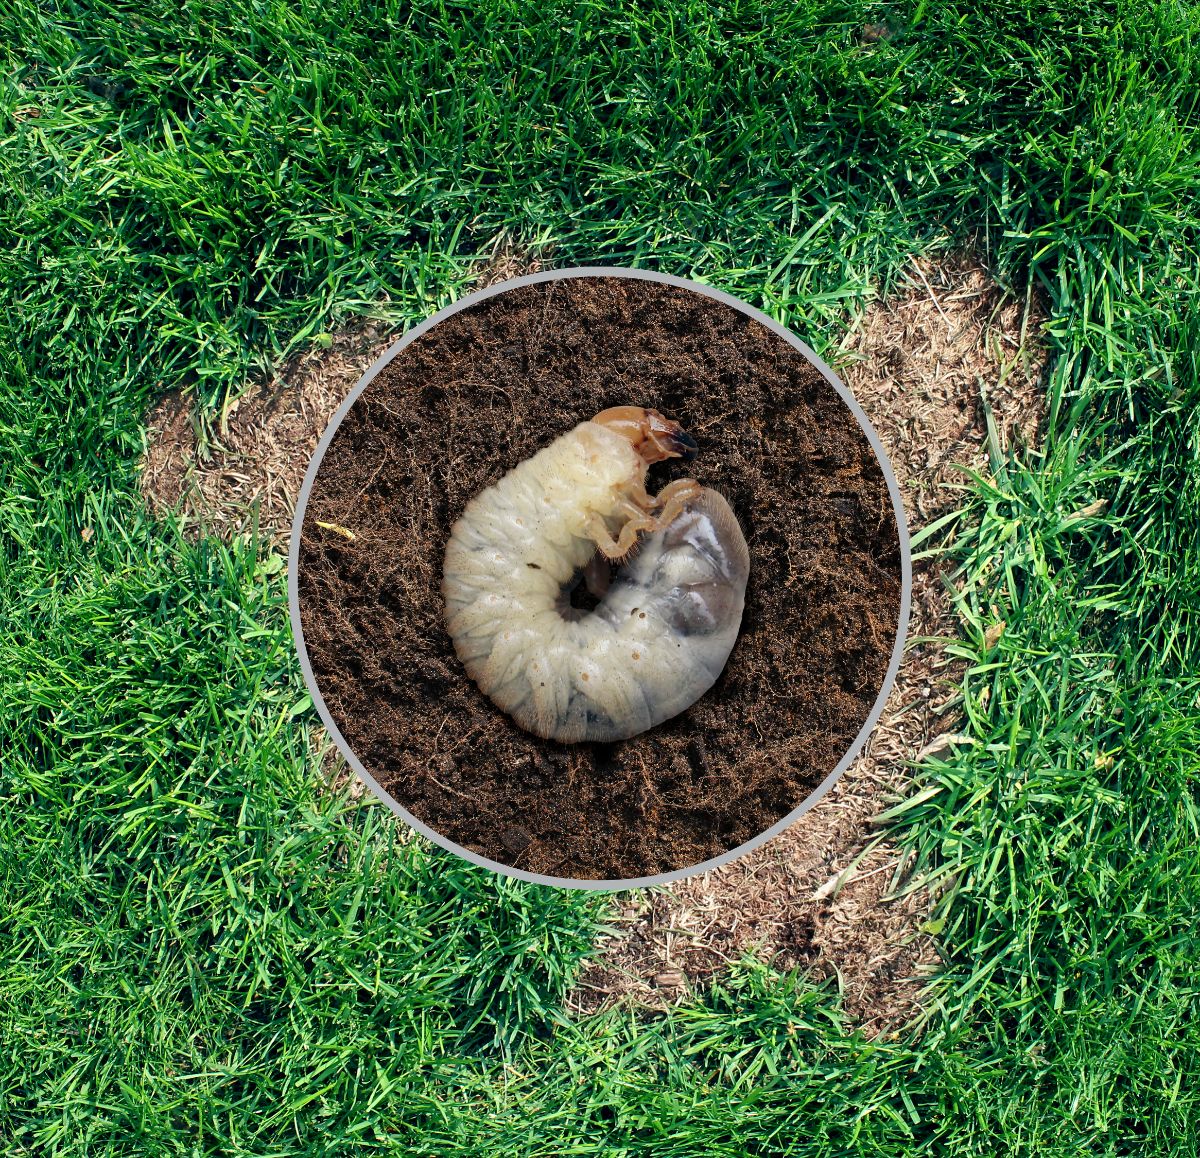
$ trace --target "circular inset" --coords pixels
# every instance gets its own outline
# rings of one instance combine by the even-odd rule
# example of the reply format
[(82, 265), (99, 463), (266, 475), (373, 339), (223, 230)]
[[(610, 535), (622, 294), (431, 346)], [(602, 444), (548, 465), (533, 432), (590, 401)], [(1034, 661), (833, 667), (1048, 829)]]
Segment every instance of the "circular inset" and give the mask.
[[(902, 506), (892, 471), (861, 409), (812, 350), (760, 312), (706, 286), (643, 271), (587, 268), (522, 277), (467, 297), (409, 332), (370, 369), (331, 422), (308, 470), (296, 512), (289, 563), (292, 624), (306, 680), (322, 719), (355, 771), (400, 815), (441, 845), (481, 865), (528, 880), (583, 887), (624, 887), (662, 882), (714, 866), (765, 841), (814, 804), (851, 760), (879, 716), (900, 662), (912, 572)], [(447, 544), (469, 504), (522, 463), (597, 414), (627, 405), (657, 411), (688, 431), (700, 450), (684, 468), (673, 455), (651, 467), (645, 492), (684, 494), (684, 474), (725, 497), (745, 536), (751, 564), (739, 637), (713, 687), (679, 714), (619, 742), (560, 743), (527, 732), (480, 691), (454, 650), (442, 589)]]

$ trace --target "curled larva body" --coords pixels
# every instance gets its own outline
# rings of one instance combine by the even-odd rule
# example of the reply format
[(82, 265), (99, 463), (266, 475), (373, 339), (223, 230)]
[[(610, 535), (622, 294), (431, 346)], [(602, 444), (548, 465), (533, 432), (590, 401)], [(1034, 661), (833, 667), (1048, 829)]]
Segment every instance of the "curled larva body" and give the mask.
[[(740, 628), (750, 559), (735, 515), (721, 495), (690, 480), (675, 481), (656, 497), (644, 490), (649, 463), (694, 452), (695, 444), (676, 424), (653, 411), (620, 406), (564, 434), (473, 499), (453, 527), (446, 551), (443, 579), (448, 631), (469, 675), (496, 704), (529, 732), (563, 742), (612, 741), (635, 735), (685, 710), (709, 689), (723, 670)], [(571, 607), (567, 596), (582, 574), (601, 602), (589, 613)], [(625, 560), (609, 583), (607, 566), (594, 566), (605, 558)]]

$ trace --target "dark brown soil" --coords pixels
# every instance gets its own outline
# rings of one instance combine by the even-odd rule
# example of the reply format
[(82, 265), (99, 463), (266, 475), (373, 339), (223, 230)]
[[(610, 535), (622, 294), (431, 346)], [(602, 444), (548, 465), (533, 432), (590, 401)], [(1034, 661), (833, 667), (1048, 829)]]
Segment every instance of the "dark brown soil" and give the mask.
[[(882, 683), (897, 630), (901, 574), (897, 527), (884, 478), (867, 438), (836, 392), (798, 350), (733, 308), (686, 290), (630, 277), (562, 279), (513, 289), (452, 316), (401, 352), (360, 397), (329, 446), (309, 499), (301, 538), (299, 592), (307, 652), (326, 704), (360, 761), (399, 803), (443, 836), (503, 864), (560, 877), (619, 880), (696, 865), (750, 839), (793, 810), (840, 760), (866, 719)], [(742, 523), (753, 566), (740, 638), (718, 684), (687, 712), (642, 735), (613, 745), (560, 745), (527, 735), (489, 702), (465, 675), (442, 623), (441, 562), (450, 526), (470, 498), (560, 434), (606, 407), (630, 403), (654, 407), (683, 423), (702, 448), (694, 462), (653, 468), (650, 489), (686, 473), (724, 493)]]

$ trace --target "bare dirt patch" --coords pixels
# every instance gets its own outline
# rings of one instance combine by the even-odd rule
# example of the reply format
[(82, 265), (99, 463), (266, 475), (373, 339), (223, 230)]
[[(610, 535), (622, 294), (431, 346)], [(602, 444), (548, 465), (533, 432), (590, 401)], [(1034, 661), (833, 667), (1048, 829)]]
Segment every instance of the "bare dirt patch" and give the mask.
[[(818, 978), (838, 978), (845, 1010), (869, 1035), (893, 1028), (917, 1013), (920, 988), (938, 961), (934, 939), (920, 930), (929, 912), (929, 896), (920, 889), (906, 892), (897, 853), (871, 819), (904, 791), (911, 761), (956, 729), (955, 687), (963, 669), (928, 638), (954, 639), (958, 626), (937, 561), (916, 562), (909, 647), (882, 718), (863, 752), (826, 797), (794, 826), (747, 857), (660, 890), (628, 894), (570, 999), (573, 1010), (586, 1015), (619, 1002), (661, 1010), (750, 951), (784, 968), (806, 967)], [(965, 481), (956, 464), (987, 469), (985, 396), (1003, 440), (1034, 446), (1044, 405), (1040, 379), (1046, 360), (1040, 337), (1044, 316), (1036, 300), (1017, 301), (1005, 295), (975, 259), (963, 257), (914, 263), (904, 295), (871, 306), (843, 341), (840, 373), (881, 436), (900, 483), (912, 534), (958, 505), (948, 483)]]
[[(605, 937), (572, 996), (572, 1007), (586, 1014), (622, 1001), (653, 1009), (675, 1002), (747, 951), (840, 980), (847, 1012), (870, 1034), (896, 1025), (914, 1014), (922, 976), (937, 960), (934, 940), (920, 932), (929, 901), (920, 891), (888, 901), (898, 867), (896, 853), (886, 842), (870, 847), (879, 834), (870, 819), (905, 789), (909, 764), (930, 742), (956, 728), (953, 697), (957, 671), (937, 645), (915, 642), (923, 636), (954, 637), (959, 631), (937, 566), (925, 560), (915, 566), (910, 646), (882, 720), (860, 758), (803, 821), (746, 859), (670, 888), (627, 894), (611, 923), (621, 931)], [(915, 263), (904, 294), (872, 305), (845, 338), (839, 372), (880, 433), (900, 481), (913, 534), (957, 503), (944, 484), (963, 481), (954, 464), (986, 465), (981, 382), (1003, 437), (1034, 445), (1044, 402), (1040, 379), (1045, 360), (1038, 302), (1008, 299), (976, 260), (962, 256)], [(286, 538), (304, 470), (329, 417), (369, 365), (397, 336), (353, 327), (285, 366), (268, 387), (257, 387), (229, 417), (229, 432), (200, 453), (189, 402), (166, 397), (149, 417), (143, 491), (153, 510), (179, 509), (228, 536), (249, 525), (247, 503), (259, 498), (259, 524)], [(543, 267), (501, 237), (490, 248), (477, 287)]]
[(319, 439), (333, 413), (369, 366), (396, 340), (397, 333), (379, 323), (359, 321), (333, 335), (328, 346), (312, 348), (286, 364), (273, 379), (258, 384), (232, 404), (223, 429), (213, 431), (206, 446), (201, 443), (201, 432), (191, 396), (172, 390), (148, 415), (141, 487), (151, 511), (161, 515), (177, 509), (185, 516), (193, 534), (208, 533), (227, 539), (249, 531), (256, 519), (259, 529), (285, 546), (302, 480)]

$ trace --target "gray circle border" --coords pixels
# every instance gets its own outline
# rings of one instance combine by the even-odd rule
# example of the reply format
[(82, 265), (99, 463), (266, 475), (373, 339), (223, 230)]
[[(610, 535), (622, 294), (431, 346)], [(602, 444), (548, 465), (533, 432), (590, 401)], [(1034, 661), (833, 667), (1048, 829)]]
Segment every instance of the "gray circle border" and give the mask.
[[(831, 368), (811, 348), (780, 323), (731, 294), (685, 278), (637, 268), (586, 266), (547, 271), (513, 278), (472, 293), (447, 306), (403, 334), (368, 369), (329, 421), (308, 467), (295, 508), (288, 554), (288, 605), (293, 636), (307, 688), (323, 724), (344, 758), (363, 782), (406, 823), (443, 848), (476, 865), (508, 877), (553, 887), (598, 890), (621, 890), (659, 885), (712, 870), (756, 849), (794, 823), (830, 790), (860, 751), (878, 721), (897, 678), (908, 632), (911, 605), (912, 569), (910, 539), (899, 486), (886, 451), (864, 411)], [(762, 324), (800, 351), (835, 389), (865, 432), (885, 477), (896, 517), (901, 555), (902, 587), (896, 640), (882, 686), (867, 719), (840, 762), (797, 807), (758, 836), (705, 862), (657, 875), (619, 880), (596, 880), (548, 876), (514, 868), (463, 848), (426, 825), (395, 801), (364, 768), (341, 733), (323, 699), (307, 653), (300, 616), (298, 574), (301, 533), (308, 499), (325, 454), (342, 421), (371, 382), (404, 348), (450, 316), (494, 296), (527, 285), (579, 277), (610, 277), (643, 279), (679, 287), (722, 302)]]

